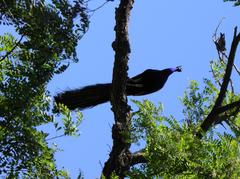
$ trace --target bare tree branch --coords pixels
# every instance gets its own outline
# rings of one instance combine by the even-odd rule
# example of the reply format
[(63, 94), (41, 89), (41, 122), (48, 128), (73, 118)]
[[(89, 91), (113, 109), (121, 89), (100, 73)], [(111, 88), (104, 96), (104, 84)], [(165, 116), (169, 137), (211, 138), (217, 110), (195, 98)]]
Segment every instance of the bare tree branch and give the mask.
[[(226, 17), (222, 17), (222, 18), (219, 23), (214, 32), (212, 37), (213, 41), (216, 46), (219, 58), (222, 62), (226, 63), (226, 60), (224, 58), (228, 59), (228, 57), (225, 52), (226, 48), (225, 50), (225, 37), (223, 33), (220, 33), (220, 38), (217, 37), (217, 32), (221, 24), (225, 18)], [(233, 63), (234, 68), (240, 77), (240, 71), (236, 65), (234, 64)]]
[(217, 39), (217, 33), (220, 26), (225, 18), (226, 17), (222, 17), (216, 28), (212, 37), (214, 42), (214, 44)]
[(112, 111), (114, 112), (115, 122), (112, 128), (112, 133), (113, 143), (112, 150), (109, 155), (109, 159), (105, 163), (103, 170), (104, 177), (108, 179), (114, 173), (121, 179), (125, 177), (127, 171), (129, 171), (131, 162), (131, 153), (129, 150), (131, 144), (130, 139), (131, 120), (130, 107), (127, 103), (126, 92), (126, 85), (128, 76), (127, 72), (128, 68), (128, 63), (130, 51), (130, 47), (128, 35), (128, 25), (130, 13), (134, 0), (121, 0), (119, 6), (116, 10), (115, 15), (116, 25), (114, 29), (116, 33), (116, 38), (112, 45), (113, 49), (115, 52), (115, 57), (113, 73), (112, 88), (111, 97)]
[[(234, 34), (232, 42), (228, 60), (226, 69), (222, 84), (220, 90), (220, 92), (216, 100), (215, 104), (212, 109), (208, 116), (206, 118), (201, 125), (201, 130), (204, 132), (206, 132), (214, 123), (218, 115), (218, 112), (216, 112), (218, 109), (222, 104), (222, 102), (226, 94), (227, 88), (229, 83), (233, 65), (234, 65), (234, 61), (236, 52), (240, 39), (240, 33), (237, 34), (237, 27), (235, 27), (234, 32)], [(197, 136), (201, 138), (202, 136), (201, 132), (198, 132)]]

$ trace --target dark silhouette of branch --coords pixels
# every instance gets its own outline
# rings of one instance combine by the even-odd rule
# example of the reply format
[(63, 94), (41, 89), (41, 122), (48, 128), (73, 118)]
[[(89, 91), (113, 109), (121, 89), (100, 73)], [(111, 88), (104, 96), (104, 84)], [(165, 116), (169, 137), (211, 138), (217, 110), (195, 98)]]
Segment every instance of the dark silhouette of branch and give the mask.
[(5, 56), (3, 56), (0, 60), (0, 62), (7, 58), (19, 45), (21, 42), (24, 36), (23, 34), (20, 39), (18, 41), (13, 47), (12, 49), (5, 54)]
[(239, 76), (240, 76), (240, 71), (236, 65), (234, 63), (234, 67)]
[(214, 123), (214, 125), (221, 123), (224, 121), (230, 126), (229, 119), (230, 117), (235, 116), (239, 113), (240, 105), (240, 101), (236, 101), (236, 102), (231, 103), (217, 109), (216, 112), (216, 113), (218, 116)]
[(138, 151), (133, 153), (132, 156), (131, 162), (131, 166), (142, 163), (146, 163), (147, 161), (145, 157), (144, 150), (143, 148), (142, 150), (140, 150)]
[(109, 159), (106, 161), (102, 172), (105, 178), (110, 178), (113, 173), (117, 175), (120, 179), (122, 179), (125, 177), (127, 171), (129, 171), (131, 162), (131, 153), (129, 150), (131, 144), (130, 141), (130, 132), (131, 120), (130, 107), (127, 103), (126, 92), (126, 85), (128, 76), (127, 72), (128, 68), (128, 63), (130, 50), (130, 46), (128, 36), (128, 25), (130, 13), (134, 0), (121, 0), (119, 6), (116, 10), (115, 15), (116, 25), (114, 29), (116, 34), (116, 38), (112, 45), (113, 49), (115, 52), (115, 59), (114, 63), (112, 85), (111, 90), (111, 98), (112, 110), (114, 113), (115, 123), (112, 128), (112, 133), (113, 143), (112, 150), (109, 155)]
[[(221, 85), (220, 91), (215, 103), (211, 111), (201, 125), (201, 130), (204, 132), (206, 132), (214, 123), (218, 116), (219, 112), (218, 113), (219, 108), (223, 111), (227, 108), (221, 108), (222, 102), (226, 94), (227, 88), (229, 83), (233, 65), (234, 65), (234, 61), (236, 52), (240, 39), (240, 33), (237, 34), (237, 27), (235, 27), (234, 32), (234, 34), (232, 42), (228, 60), (226, 69), (222, 84)], [(197, 135), (200, 139), (202, 136), (202, 135), (200, 131), (199, 131)]]
[(234, 35), (233, 39), (229, 56), (227, 66), (225, 72), (224, 79), (223, 77), (223, 82), (221, 86), (220, 92), (213, 108), (214, 110), (218, 107), (222, 105), (221, 104), (225, 96), (226, 90), (227, 92), (228, 83), (229, 83), (232, 70), (233, 65), (234, 63), (235, 55), (239, 41), (240, 41), (240, 34), (236, 35), (237, 31), (237, 29), (236, 27), (234, 31)]
[(224, 106), (220, 107), (217, 109), (216, 109), (215, 113), (218, 115), (232, 109), (236, 107), (239, 107), (240, 105), (240, 99), (239, 101), (233, 102)]
[[(234, 123), (232, 120), (225, 120), (225, 121), (232, 130), (233, 131), (240, 131), (240, 128), (235, 124)], [(232, 116), (236, 117), (238, 115), (240, 107), (239, 107), (234, 110), (236, 111), (233, 111), (230, 115), (226, 116), (226, 118), (224, 119), (226, 119)]]

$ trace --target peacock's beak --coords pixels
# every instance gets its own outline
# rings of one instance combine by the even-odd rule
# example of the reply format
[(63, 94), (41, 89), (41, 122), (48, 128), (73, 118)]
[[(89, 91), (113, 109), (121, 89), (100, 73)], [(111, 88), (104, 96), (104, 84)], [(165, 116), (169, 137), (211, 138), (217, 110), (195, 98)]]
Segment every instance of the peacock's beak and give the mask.
[(177, 66), (176, 69), (177, 72), (182, 72), (182, 66)]

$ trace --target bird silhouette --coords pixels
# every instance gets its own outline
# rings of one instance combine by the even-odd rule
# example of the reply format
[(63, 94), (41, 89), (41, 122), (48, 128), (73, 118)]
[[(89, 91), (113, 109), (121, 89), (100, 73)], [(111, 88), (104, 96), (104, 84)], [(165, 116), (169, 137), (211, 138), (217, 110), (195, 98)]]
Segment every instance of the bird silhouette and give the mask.
[[(109, 101), (110, 99), (111, 87), (111, 83), (106, 83), (104, 84), (97, 84), (86, 86), (82, 88), (78, 89), (65, 91), (56, 95), (54, 98), (56, 104), (63, 104), (67, 106), (71, 110), (78, 109), (82, 110), (86, 108), (90, 108), (95, 106)], [(140, 96), (145, 95), (156, 92), (162, 88), (165, 84), (168, 78), (172, 73), (177, 72), (181, 72), (182, 70), (181, 66), (174, 68), (169, 68), (161, 70), (149, 69), (146, 70), (142, 73), (131, 78), (127, 80), (126, 88), (126, 92), (127, 96)]]

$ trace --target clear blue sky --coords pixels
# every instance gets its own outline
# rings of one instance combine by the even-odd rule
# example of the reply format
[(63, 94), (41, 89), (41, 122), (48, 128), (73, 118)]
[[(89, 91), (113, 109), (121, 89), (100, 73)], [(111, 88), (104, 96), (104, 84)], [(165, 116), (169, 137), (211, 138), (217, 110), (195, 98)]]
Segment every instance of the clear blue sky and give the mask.
[[(157, 104), (160, 100), (164, 104), (165, 114), (172, 114), (182, 120), (182, 109), (178, 97), (183, 96), (183, 92), (188, 84), (189, 80), (194, 79), (202, 83), (203, 76), (210, 76), (209, 71), (209, 61), (217, 57), (217, 54), (212, 39), (212, 35), (215, 29), (222, 17), (226, 17), (221, 26), (220, 30), (227, 33), (227, 41), (230, 42), (234, 26), (239, 24), (239, 8), (234, 8), (231, 3), (225, 3), (221, 0), (201, 1), (194, 1), (190, 0), (180, 1), (165, 1), (154, 0), (150, 1), (135, 1), (131, 16), (129, 29), (130, 33), (130, 39), (132, 52), (130, 56), (129, 67), (129, 77), (133, 76), (149, 68), (159, 69), (181, 65), (183, 66), (183, 72), (172, 75), (165, 86), (161, 91), (147, 96), (133, 98), (139, 100), (147, 98)], [(49, 89), (54, 93), (70, 88), (75, 88), (86, 85), (111, 81), (114, 55), (111, 44), (115, 37), (113, 29), (115, 24), (114, 13), (117, 3), (109, 3), (92, 17), (89, 31), (83, 39), (79, 42), (78, 49), (78, 55), (80, 60), (78, 64), (74, 64), (63, 74), (56, 76), (50, 84)], [(83, 111), (84, 116), (84, 120), (80, 128), (82, 134), (78, 139), (67, 137), (55, 141), (65, 150), (56, 155), (57, 163), (59, 166), (63, 165), (68, 168), (74, 179), (78, 167), (84, 172), (86, 179), (92, 179), (100, 176), (102, 166), (107, 159), (112, 146), (111, 133), (111, 128), (113, 121), (113, 115), (110, 109), (110, 104), (108, 103)]]
[[(226, 17), (219, 30), (226, 33), (226, 38), (229, 46), (233, 32), (234, 26), (239, 25), (240, 13), (240, 8), (232, 7), (232, 3), (224, 3), (223, 0), (208, 0), (194, 1), (190, 0), (180, 1), (165, 1), (154, 0), (150, 1), (135, 1), (129, 25), (131, 48), (132, 52), (130, 56), (129, 67), (129, 77), (133, 76), (149, 68), (160, 69), (182, 65), (183, 69), (183, 73), (177, 73), (172, 75), (163, 89), (156, 93), (142, 97), (133, 97), (138, 100), (147, 99), (153, 101), (156, 105), (160, 100), (164, 105), (164, 110), (166, 115), (173, 114), (177, 119), (182, 120), (182, 108), (178, 98), (182, 96), (190, 80), (197, 80), (201, 85), (203, 77), (210, 77), (209, 70), (209, 61), (217, 58), (217, 54), (212, 39), (212, 35), (215, 29), (222, 17)], [(62, 74), (55, 76), (49, 84), (48, 88), (52, 95), (67, 89), (73, 89), (90, 84), (99, 83), (110, 82), (112, 77), (112, 70), (114, 59), (114, 53), (111, 47), (111, 44), (115, 37), (113, 29), (115, 24), (114, 13), (118, 1), (110, 2), (101, 9), (97, 11), (91, 19), (90, 28), (88, 32), (80, 42), (77, 48), (78, 56), (80, 60), (78, 64), (73, 64)], [(56, 161), (59, 168), (63, 166), (68, 169), (73, 179), (75, 179), (79, 169), (83, 171), (86, 179), (99, 178), (104, 162), (108, 159), (108, 155), (111, 150), (112, 143), (111, 136), (111, 127), (114, 121), (112, 113), (110, 109), (111, 105), (107, 103), (91, 109), (83, 110), (84, 120), (80, 128), (81, 136), (77, 138), (71, 137), (65, 137), (54, 140), (54, 142), (65, 151), (56, 153)], [(91, 6), (96, 7), (105, 1), (99, 0), (93, 0)], [(5, 30), (0, 29), (1, 33)]]

